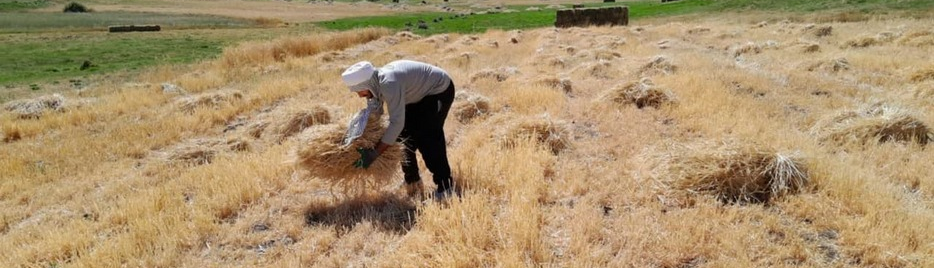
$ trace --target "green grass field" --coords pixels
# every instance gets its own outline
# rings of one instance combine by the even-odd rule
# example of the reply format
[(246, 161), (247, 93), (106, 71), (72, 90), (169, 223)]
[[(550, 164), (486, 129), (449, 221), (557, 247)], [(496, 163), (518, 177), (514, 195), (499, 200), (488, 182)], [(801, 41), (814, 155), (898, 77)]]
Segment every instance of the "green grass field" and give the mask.
[[(884, 0), (787, 0), (783, 1), (763, 0), (687, 0), (665, 3), (655, 0), (647, 1), (612, 3), (600, 3), (584, 4), (588, 7), (611, 6), (628, 6), (630, 10), (630, 19), (650, 17), (680, 15), (705, 12), (714, 12), (756, 10), (771, 10), (789, 12), (808, 12), (835, 9), (850, 11), (866, 12), (874, 10), (902, 9), (907, 10), (929, 10), (934, 8), (934, 0), (904, 0), (900, 1)], [(389, 16), (348, 18), (318, 23), (325, 28), (335, 30), (344, 30), (361, 27), (383, 27), (400, 30), (407, 28), (406, 23), (414, 24), (420, 20), (427, 22), (430, 29), (420, 29), (410, 27), (413, 32), (423, 35), (427, 35), (445, 32), (473, 33), (493, 29), (520, 29), (552, 26), (557, 13), (552, 9), (543, 9), (536, 11), (525, 11), (529, 7), (545, 8), (545, 5), (525, 5), (523, 6), (509, 6), (509, 8), (520, 12), (507, 13), (479, 14), (456, 18), (451, 18), (455, 14), (447, 13), (425, 13)], [(445, 19), (436, 23), (432, 21), (440, 17)]]
[(26, 10), (40, 8), (45, 7), (51, 4), (49, 1), (45, 0), (0, 0), (0, 12), (10, 12)]
[(0, 33), (41, 32), (52, 31), (56, 32), (69, 31), (106, 31), (108, 26), (115, 25), (159, 25), (165, 28), (232, 28), (253, 26), (253, 22), (245, 20), (203, 15), (164, 14), (133, 12), (102, 12), (80, 13), (38, 13), (34, 12), (26, 13), (11, 12), (13, 13), (3, 13), (0, 17)]

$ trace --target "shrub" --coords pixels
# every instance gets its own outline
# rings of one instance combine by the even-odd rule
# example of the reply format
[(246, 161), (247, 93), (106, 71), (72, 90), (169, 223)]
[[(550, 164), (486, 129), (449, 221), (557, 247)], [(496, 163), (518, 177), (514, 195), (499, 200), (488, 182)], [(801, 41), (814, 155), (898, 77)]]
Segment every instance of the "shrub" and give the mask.
[(63, 12), (68, 13), (81, 13), (90, 12), (93, 11), (82, 4), (77, 2), (69, 2), (64, 8)]

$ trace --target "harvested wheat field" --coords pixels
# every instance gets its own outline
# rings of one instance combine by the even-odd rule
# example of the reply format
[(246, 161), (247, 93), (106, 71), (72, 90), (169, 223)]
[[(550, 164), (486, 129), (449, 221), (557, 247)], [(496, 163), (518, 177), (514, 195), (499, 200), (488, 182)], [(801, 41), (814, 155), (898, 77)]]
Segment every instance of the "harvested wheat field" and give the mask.
[[(127, 81), (101, 82), (81, 92), (64, 92), (55, 99), (92, 98), (96, 101), (62, 110), (56, 105), (21, 105), (42, 96), (8, 104), (0, 116), (0, 267), (767, 267), (934, 267), (934, 151), (930, 146), (934, 104), (930, 88), (934, 46), (924, 41), (934, 20), (878, 17), (843, 22), (769, 19), (744, 15), (717, 18), (635, 22), (630, 27), (552, 28), (422, 37), (379, 30), (355, 30), (323, 38), (297, 37), (231, 47), (220, 58), (184, 68), (159, 68)], [(463, 196), (443, 205), (410, 198), (397, 188), (403, 179), (396, 163), (387, 159), (378, 178), (351, 169), (354, 151), (333, 147), (352, 115), (366, 104), (341, 84), (340, 73), (355, 61), (368, 60), (379, 66), (397, 59), (423, 60), (448, 70), (461, 92), (445, 127), (452, 169)], [(352, 195), (333, 194), (346, 179), (369, 180)], [(187, 89), (183, 95), (158, 89), (165, 82)], [(24, 117), (17, 106), (41, 111)]]

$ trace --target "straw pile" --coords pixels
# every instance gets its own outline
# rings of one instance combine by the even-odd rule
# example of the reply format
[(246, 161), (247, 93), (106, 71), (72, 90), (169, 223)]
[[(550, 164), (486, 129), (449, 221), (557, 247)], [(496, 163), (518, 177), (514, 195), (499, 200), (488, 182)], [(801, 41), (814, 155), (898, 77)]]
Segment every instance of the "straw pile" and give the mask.
[(521, 117), (510, 120), (506, 116), (490, 120), (490, 125), (495, 126), (494, 137), (503, 148), (510, 148), (514, 147), (524, 140), (530, 140), (542, 146), (556, 155), (570, 146), (570, 131), (566, 123), (562, 121), (555, 121), (546, 116), (534, 117)]
[(541, 78), (534, 82), (537, 84), (547, 86), (556, 89), (560, 90), (566, 94), (572, 93), (573, 89), (573, 84), (571, 80), (566, 78), (546, 77), (548, 78)]
[(231, 138), (217, 138), (193, 139), (175, 146), (161, 153), (161, 157), (165, 162), (179, 163), (190, 166), (206, 164), (211, 163), (216, 155), (222, 152), (246, 151), (251, 148), (248, 140), (238, 137)]
[(763, 48), (759, 45), (752, 42), (747, 42), (746, 44), (735, 46), (730, 49), (731, 53), (734, 57), (737, 57), (746, 54), (756, 54), (761, 53), (762, 49)]
[(814, 62), (809, 65), (807, 65), (805, 69), (808, 71), (823, 70), (830, 72), (838, 72), (845, 71), (850, 69), (850, 64), (846, 58), (832, 59), (834, 60)]
[(475, 82), (479, 80), (486, 79), (494, 79), (498, 82), (502, 82), (506, 80), (511, 76), (515, 75), (519, 73), (518, 69), (514, 67), (502, 67), (504, 68), (492, 69), (485, 69), (471, 75), (470, 78), (471, 82)]
[(917, 47), (934, 46), (934, 31), (929, 30), (927, 31), (918, 31), (909, 33), (901, 37), (898, 42), (899, 44)]
[(816, 124), (812, 131), (820, 135), (822, 143), (834, 143), (838, 145), (853, 144), (865, 145), (872, 143), (897, 142), (911, 142), (925, 145), (934, 139), (931, 129), (906, 110), (899, 108), (882, 104), (875, 104), (863, 109), (855, 111), (845, 111), (831, 117)]
[(915, 73), (911, 75), (910, 80), (914, 82), (920, 82), (928, 80), (934, 80), (934, 66), (925, 69), (919, 70), (915, 72)]
[(466, 91), (458, 91), (455, 97), (455, 101), (451, 109), (452, 113), (457, 120), (462, 123), (467, 124), (471, 122), (475, 119), (489, 115), (491, 109), (490, 100), (486, 97), (477, 93)]
[(243, 98), (243, 94), (239, 91), (235, 90), (219, 90), (219, 91), (203, 93), (194, 95), (187, 96), (177, 99), (176, 104), (180, 110), (189, 113), (202, 106), (207, 106), (216, 108), (224, 104), (228, 104)]
[(366, 169), (354, 168), (354, 162), (360, 158), (357, 148), (372, 148), (378, 143), (384, 132), (385, 128), (384, 123), (376, 116), (371, 116), (362, 136), (354, 140), (349, 146), (341, 146), (347, 126), (342, 124), (334, 124), (315, 126), (308, 128), (299, 135), (299, 147), (294, 149), (292, 162), (295, 166), (308, 172), (312, 176), (329, 181), (332, 187), (342, 188), (343, 193), (350, 193), (357, 189), (377, 189), (390, 183), (400, 167), (404, 147), (397, 143), (391, 146)]
[(690, 194), (701, 193), (712, 194), (725, 203), (767, 203), (782, 196), (799, 192), (808, 184), (810, 179), (807, 169), (794, 157), (767, 149), (727, 142), (718, 144), (707, 143), (670, 145), (669, 149), (652, 156), (656, 162), (653, 170), (659, 182), (669, 189), (686, 191)]
[(647, 63), (641, 67), (640, 72), (644, 75), (666, 74), (672, 74), (677, 70), (677, 66), (673, 64), (671, 59), (668, 57), (663, 55), (659, 55), (654, 57)]
[(641, 109), (645, 107), (651, 107), (658, 108), (665, 104), (673, 101), (673, 93), (656, 88), (650, 79), (643, 79), (637, 82), (632, 82), (615, 87), (607, 91), (602, 97), (603, 100), (611, 101), (617, 103), (627, 105), (636, 105), (637, 108)]
[(269, 116), (270, 120), (258, 120), (250, 124), (247, 128), (247, 134), (255, 138), (259, 138), (263, 136), (272, 136), (279, 143), (313, 125), (330, 124), (332, 120), (330, 112), (325, 106), (316, 105), (307, 109), (295, 109), (274, 113)]
[(6, 103), (3, 108), (23, 119), (30, 118), (37, 118), (49, 111), (54, 111), (59, 112), (64, 111), (66, 98), (59, 94), (53, 94), (30, 99), (15, 100)]

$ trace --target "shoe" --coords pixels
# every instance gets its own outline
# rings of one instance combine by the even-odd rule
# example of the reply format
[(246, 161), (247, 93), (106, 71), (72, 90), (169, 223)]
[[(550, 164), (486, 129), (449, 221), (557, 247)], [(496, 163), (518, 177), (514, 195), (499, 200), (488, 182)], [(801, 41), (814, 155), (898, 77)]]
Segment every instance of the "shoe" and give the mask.
[(419, 197), (423, 195), (424, 193), (424, 188), (422, 183), (420, 182), (410, 183), (406, 183), (404, 182), (402, 186), (404, 190), (406, 195), (410, 197)]
[(456, 194), (453, 189), (448, 189), (446, 190), (439, 190), (434, 192), (434, 194), (433, 198), (436, 202), (440, 203), (444, 203), (448, 201), (451, 198), (456, 196)]

